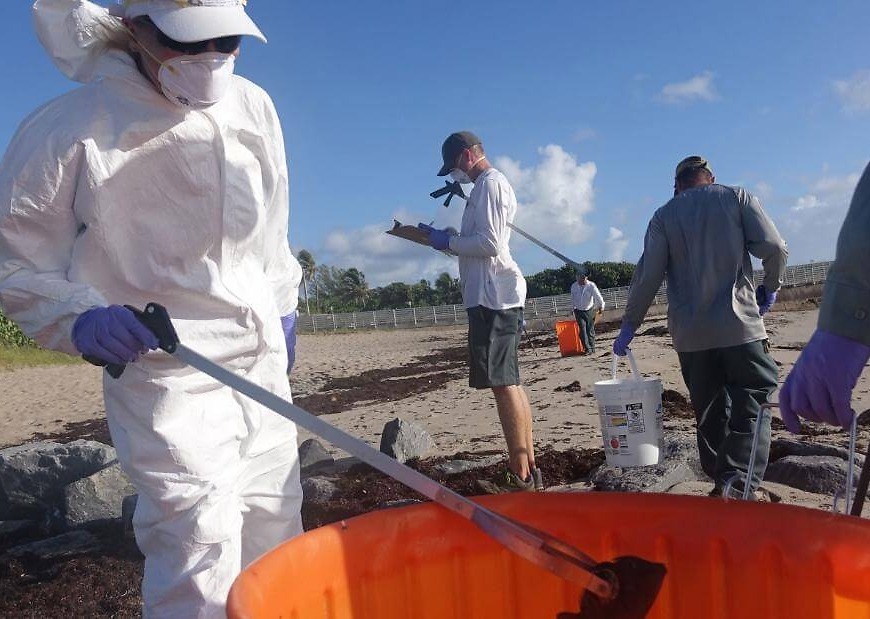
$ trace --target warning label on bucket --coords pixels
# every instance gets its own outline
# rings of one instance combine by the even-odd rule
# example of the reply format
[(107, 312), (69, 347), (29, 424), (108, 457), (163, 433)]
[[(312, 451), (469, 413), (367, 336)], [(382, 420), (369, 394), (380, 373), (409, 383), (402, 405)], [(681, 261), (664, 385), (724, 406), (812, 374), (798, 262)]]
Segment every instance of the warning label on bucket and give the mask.
[(645, 431), (645, 427), (643, 413), (643, 405), (640, 403), (626, 405), (626, 411), (627, 415), (629, 432), (636, 433), (641, 433)]
[(628, 420), (627, 416), (623, 411), (618, 413), (611, 413), (607, 415), (608, 419), (608, 426), (610, 427), (625, 428), (628, 424)]
[(630, 433), (642, 433), (646, 431), (642, 403), (632, 403), (625, 405), (616, 407), (612, 406), (605, 406), (603, 411), (605, 416), (606, 426), (610, 428), (617, 428)]

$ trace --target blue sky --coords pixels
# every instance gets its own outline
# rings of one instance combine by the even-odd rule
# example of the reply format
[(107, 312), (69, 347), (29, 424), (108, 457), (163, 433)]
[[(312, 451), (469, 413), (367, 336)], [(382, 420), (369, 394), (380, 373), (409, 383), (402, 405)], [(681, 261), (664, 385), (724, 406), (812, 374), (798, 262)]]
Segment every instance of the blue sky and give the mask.
[[(837, 234), (859, 174), (868, 160), (870, 117), (870, 49), (866, 35), (870, 4), (854, 0), (826, 3), (804, 1), (703, 3), (562, 1), (453, 3), (248, 0), (248, 11), (270, 39), (268, 45), (246, 41), (236, 70), (270, 91), (282, 119), (291, 169), (291, 246), (310, 250), (319, 264), (361, 268), (371, 285), (432, 279), (444, 270), (457, 274), (455, 259), (384, 234), (394, 220), (458, 226), (463, 202), (456, 199), (448, 210), (427, 195), (444, 182), (436, 177), (442, 140), (453, 130), (470, 129), (481, 135), (491, 161), (509, 175), (521, 202), (516, 224), (575, 260), (637, 260), (649, 216), (672, 195), (673, 165), (687, 154), (702, 154), (710, 160), (720, 183), (741, 185), (758, 195), (790, 246), (792, 264), (832, 258)], [(54, 68), (32, 32), (29, 1), (15, 0), (0, 4), (7, 56), (0, 70), (5, 95), (0, 103), (0, 144), (4, 149), (20, 121), (39, 104), (76, 86)], [(558, 260), (515, 234), (511, 249), (525, 274), (561, 265)]]

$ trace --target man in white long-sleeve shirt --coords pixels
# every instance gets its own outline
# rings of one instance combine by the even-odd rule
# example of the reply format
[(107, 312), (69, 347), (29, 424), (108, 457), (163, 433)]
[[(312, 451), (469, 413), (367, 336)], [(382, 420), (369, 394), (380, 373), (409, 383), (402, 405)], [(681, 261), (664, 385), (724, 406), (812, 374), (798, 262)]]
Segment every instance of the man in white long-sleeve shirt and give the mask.
[(505, 176), (488, 162), (480, 139), (471, 132), (464, 131), (449, 135), (442, 147), (443, 164), (438, 176), (450, 175), (458, 183), (475, 183), (466, 203), (459, 235), (446, 230), (430, 229), (430, 244), (437, 250), (449, 249), (458, 256), (463, 299), (469, 317), (469, 334), (470, 386), (477, 389), (492, 388), (508, 449), (508, 469), (494, 483), (479, 481), (484, 491), (495, 492), (505, 489), (533, 490), (542, 488), (540, 472), (535, 466), (529, 401), (520, 383), (517, 354), (520, 341), (526, 290), (525, 279), (509, 251), (510, 227), (518, 208), (515, 194)]
[(575, 318), (578, 324), (581, 341), (584, 349), (584, 353), (590, 353), (595, 352), (595, 324), (594, 319), (596, 315), (602, 313), (605, 305), (603, 298), (596, 284), (587, 278), (586, 270), (579, 270), (577, 274), (577, 281), (572, 284), (571, 291), (572, 302)]

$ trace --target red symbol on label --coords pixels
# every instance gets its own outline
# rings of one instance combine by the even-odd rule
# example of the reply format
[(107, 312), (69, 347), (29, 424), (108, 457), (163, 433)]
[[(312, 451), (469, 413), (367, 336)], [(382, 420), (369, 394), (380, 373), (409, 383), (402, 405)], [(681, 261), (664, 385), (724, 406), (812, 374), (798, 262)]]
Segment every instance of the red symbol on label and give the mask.
[(610, 439), (610, 443), (611, 447), (615, 449), (619, 447), (619, 443), (618, 438), (614, 437)]

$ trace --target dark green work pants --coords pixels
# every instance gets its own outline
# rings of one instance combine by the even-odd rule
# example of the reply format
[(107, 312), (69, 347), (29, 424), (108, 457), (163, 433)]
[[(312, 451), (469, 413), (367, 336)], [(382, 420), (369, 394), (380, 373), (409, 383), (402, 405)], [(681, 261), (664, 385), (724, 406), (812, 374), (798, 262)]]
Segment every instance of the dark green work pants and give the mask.
[[(750, 455), (754, 428), (759, 416), (760, 408), (776, 388), (778, 373), (775, 363), (768, 353), (766, 339), (737, 346), (679, 354), (682, 373), (689, 392), (697, 423), (697, 440), (702, 468), (719, 485), (723, 485), (736, 471), (746, 475)], [(765, 415), (760, 429), (761, 433), (752, 479), (753, 490), (761, 482), (768, 463), (770, 443), (770, 415)]]
[(594, 320), (597, 310), (593, 305), (593, 309), (583, 310), (574, 309), (574, 313), (579, 329), (580, 338), (585, 352), (590, 353), (595, 351), (595, 325)]

